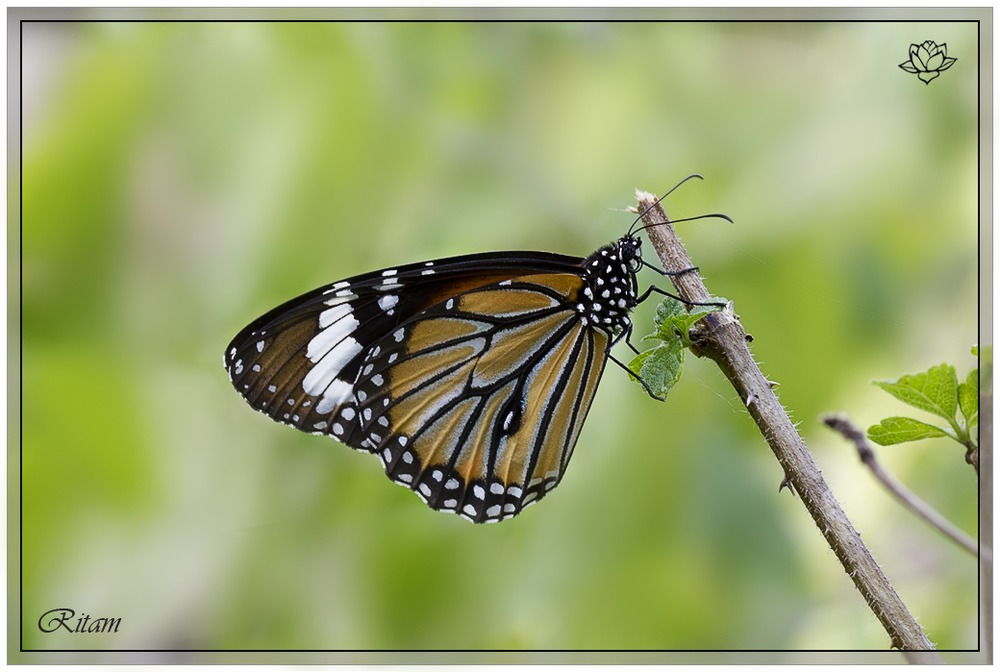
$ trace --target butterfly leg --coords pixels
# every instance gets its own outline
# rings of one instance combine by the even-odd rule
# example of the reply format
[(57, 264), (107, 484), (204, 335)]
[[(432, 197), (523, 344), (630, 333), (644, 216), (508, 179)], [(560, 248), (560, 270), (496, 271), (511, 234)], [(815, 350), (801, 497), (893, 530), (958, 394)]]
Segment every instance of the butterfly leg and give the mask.
[(630, 369), (622, 362), (615, 357), (608, 351), (608, 358), (627, 372), (632, 377), (636, 379), (643, 387), (649, 396), (658, 401), (665, 402), (665, 398), (655, 394), (647, 383), (638, 375)]
[(651, 270), (665, 277), (674, 277), (699, 270), (699, 266), (694, 266), (677, 271), (667, 271), (647, 262), (643, 259), (641, 260), (642, 266)]
[(690, 306), (712, 306), (725, 307), (726, 303), (717, 301), (703, 302), (690, 301), (663, 289), (655, 285), (650, 285), (647, 290), (637, 297), (637, 303), (641, 303), (647, 299), (651, 293), (655, 292), (661, 295), (669, 297)]
[(628, 346), (637, 356), (640, 352), (631, 342), (631, 336), (633, 332), (633, 325), (631, 320), (626, 320), (626, 327), (614, 337), (614, 338), (609, 344), (608, 349), (609, 349), (623, 340), (625, 341)]
[(608, 358), (628, 373), (632, 377), (636, 379), (642, 385), (649, 396), (659, 401), (664, 401), (664, 398), (654, 393), (648, 384), (638, 375), (630, 369), (626, 365), (611, 354), (611, 348), (615, 345), (623, 340), (636, 355), (640, 354), (640, 351), (629, 341), (633, 331), (633, 326), (632, 321), (628, 320), (624, 329), (608, 343), (607, 352)]

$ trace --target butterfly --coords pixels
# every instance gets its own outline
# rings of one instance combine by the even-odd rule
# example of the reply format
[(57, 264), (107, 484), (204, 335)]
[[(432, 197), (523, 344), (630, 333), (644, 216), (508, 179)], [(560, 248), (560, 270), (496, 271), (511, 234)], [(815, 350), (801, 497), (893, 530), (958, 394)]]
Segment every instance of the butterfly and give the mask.
[(545, 252), (499, 252), (451, 257), (374, 271), (326, 285), (283, 303), (244, 327), (227, 347), (223, 360), (233, 386), (254, 409), (305, 432), (330, 436), (355, 449), (376, 455), (390, 479), (414, 491), (432, 509), (454, 513), (477, 524), (510, 519), (554, 489), (563, 477), (608, 360), (624, 365), (611, 355), (611, 347), (631, 333), (630, 313), (653, 291), (670, 294), (654, 286), (639, 294), (637, 274), (644, 265), (670, 276), (642, 260), (637, 218), (626, 234), (584, 258)]

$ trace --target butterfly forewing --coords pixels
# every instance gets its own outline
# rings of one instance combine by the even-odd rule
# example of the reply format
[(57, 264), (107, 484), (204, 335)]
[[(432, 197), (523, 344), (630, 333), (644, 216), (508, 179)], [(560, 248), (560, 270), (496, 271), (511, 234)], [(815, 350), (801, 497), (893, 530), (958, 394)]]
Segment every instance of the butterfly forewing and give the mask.
[[(248, 325), (229, 343), (224, 362), (234, 386), (253, 407), (280, 421), (306, 431), (333, 433), (331, 422), (336, 409), (349, 402), (353, 381), (369, 348), (405, 320), (445, 297), (471, 288), (497, 282), (523, 272), (525, 259), (496, 259), (491, 255), (470, 255), (365, 274), (320, 288), (282, 304)], [(560, 270), (577, 260), (559, 255), (543, 255), (532, 262)]]

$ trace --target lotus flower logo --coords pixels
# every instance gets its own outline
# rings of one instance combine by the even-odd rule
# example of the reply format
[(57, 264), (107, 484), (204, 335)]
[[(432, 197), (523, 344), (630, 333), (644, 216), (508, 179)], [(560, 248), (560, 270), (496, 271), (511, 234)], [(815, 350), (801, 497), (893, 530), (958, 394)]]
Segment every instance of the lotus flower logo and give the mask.
[(939, 76), (940, 72), (949, 68), (958, 59), (947, 57), (947, 45), (943, 43), (939, 45), (930, 39), (920, 44), (911, 44), (909, 50), (909, 60), (898, 65), (907, 72), (914, 73), (922, 81), (927, 84)]

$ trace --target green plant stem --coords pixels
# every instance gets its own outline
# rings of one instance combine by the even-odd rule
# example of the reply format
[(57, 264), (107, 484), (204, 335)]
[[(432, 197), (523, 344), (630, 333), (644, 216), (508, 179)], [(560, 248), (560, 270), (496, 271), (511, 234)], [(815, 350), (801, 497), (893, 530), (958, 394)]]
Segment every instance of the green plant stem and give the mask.
[(953, 439), (967, 448), (970, 441), (969, 433), (966, 428), (962, 427), (955, 418), (949, 418), (948, 421), (954, 432)]
[[(734, 387), (781, 465), (787, 480), (797, 493), (825, 539), (889, 636), (891, 645), (904, 651), (934, 651), (933, 647), (872, 556), (828, 487), (804, 443), (773, 391), (773, 386), (760, 371), (747, 346), (747, 336), (731, 307), (723, 311), (709, 314), (695, 325), (693, 352), (716, 362)], [(637, 191), (638, 206), (649, 237), (665, 271), (674, 273), (694, 267), (664, 211), (652, 194)], [(689, 302), (707, 302), (711, 295), (696, 271), (672, 275), (672, 281), (679, 295)], [(920, 662), (927, 662), (928, 655), (919, 655)]]

